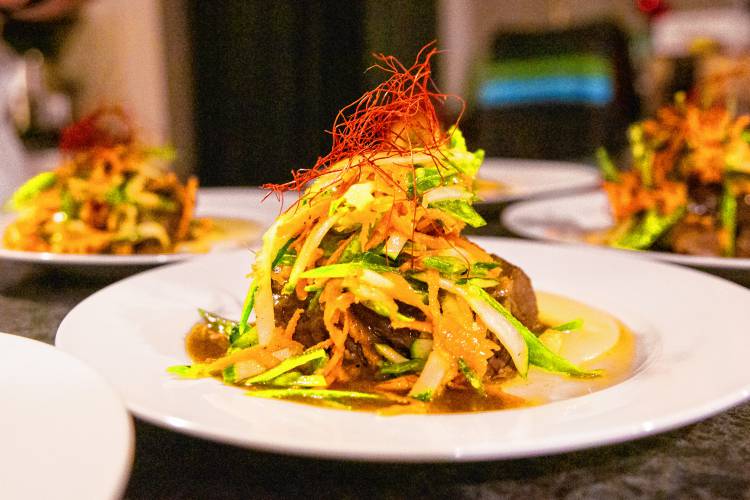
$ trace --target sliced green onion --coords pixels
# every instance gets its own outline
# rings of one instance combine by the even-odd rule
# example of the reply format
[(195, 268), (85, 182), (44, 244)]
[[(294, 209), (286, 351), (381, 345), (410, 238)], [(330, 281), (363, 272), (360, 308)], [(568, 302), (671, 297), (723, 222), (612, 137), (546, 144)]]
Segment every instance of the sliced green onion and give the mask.
[(21, 209), (32, 200), (38, 196), (42, 192), (54, 186), (57, 179), (56, 173), (51, 172), (43, 172), (35, 176), (28, 180), (15, 191), (8, 202), (8, 208), (15, 210)]
[(377, 394), (354, 391), (350, 391), (326, 389), (315, 389), (289, 388), (287, 389), (275, 389), (255, 390), (247, 391), (246, 395), (263, 398), (273, 398), (277, 399), (294, 398), (306, 398), (326, 400), (351, 399), (360, 399), (381, 400), (386, 398)]
[(368, 270), (380, 273), (385, 273), (390, 272), (399, 274), (398, 268), (392, 267), (379, 263), (373, 258), (371, 253), (367, 258), (365, 254), (361, 254), (359, 258), (351, 262), (340, 264), (332, 264), (311, 269), (304, 272), (300, 275), (300, 278), (314, 279), (319, 278), (343, 278), (357, 274), (364, 270)]
[(481, 277), (484, 276), (491, 270), (501, 267), (501, 264), (498, 262), (476, 262), (471, 265), (470, 275), (477, 277)]
[(457, 257), (443, 256), (429, 256), (422, 259), (422, 264), (426, 267), (434, 269), (445, 275), (457, 275), (464, 274), (467, 270), (467, 266), (465, 261)]
[(456, 281), (456, 285), (462, 285), (471, 284), (477, 286), (481, 288), (492, 288), (496, 287), (500, 284), (497, 280), (484, 278), (463, 278)]
[(401, 375), (407, 373), (418, 372), (424, 368), (426, 359), (422, 358), (418, 358), (398, 363), (390, 363), (382, 365), (379, 370), (379, 374), (390, 375)]
[(466, 362), (463, 358), (458, 358), (458, 365), (459, 369), (471, 386), (473, 388), (481, 395), (484, 396), (485, 392), (484, 387), (481, 380), (477, 375)]
[(580, 318), (573, 320), (551, 328), (563, 332), (577, 330), (582, 328), (584, 323), (583, 319)]
[(433, 339), (423, 339), (415, 339), (410, 347), (410, 353), (412, 358), (419, 359), (426, 359), (431, 351), (433, 346)]
[(469, 202), (462, 200), (457, 200), (446, 200), (434, 202), (428, 206), (439, 209), (451, 215), (473, 227), (480, 227), (486, 225), (486, 221), (476, 212)]
[(620, 178), (620, 174), (610, 157), (607, 151), (604, 147), (599, 147), (596, 151), (596, 156), (600, 171), (605, 181), (612, 182), (619, 182)]
[(277, 253), (272, 263), (272, 269), (278, 266), (286, 255), (289, 247), (295, 240), (294, 237), (287, 240), (286, 242)]
[(232, 348), (238, 349), (242, 349), (253, 346), (258, 344), (258, 333), (256, 325), (251, 325), (244, 333), (240, 334), (239, 330), (235, 330), (236, 334), (230, 336), (230, 343)]
[(633, 249), (646, 249), (655, 243), (657, 239), (661, 236), (677, 222), (681, 219), (685, 211), (685, 207), (680, 207), (668, 215), (662, 215), (655, 209), (651, 209), (646, 212), (640, 223), (636, 225), (613, 243), (613, 246), (620, 248)]
[(239, 334), (242, 335), (246, 333), (249, 326), (248, 321), (255, 303), (256, 293), (258, 289), (258, 280), (254, 278), (249, 288), (243, 304), (243, 308), (239, 324)]
[(723, 194), (721, 199), (719, 211), (721, 226), (726, 235), (726, 240), (722, 242), (723, 244), (722, 252), (724, 256), (731, 257), (735, 255), (737, 224), (737, 200), (730, 185), (725, 182)]
[(305, 352), (299, 355), (288, 358), (272, 368), (260, 374), (245, 381), (244, 384), (248, 385), (268, 382), (277, 377), (285, 373), (312, 361), (327, 358), (327, 352), (323, 349), (313, 349), (315, 350)]
[(346, 263), (351, 261), (355, 259), (355, 257), (361, 254), (361, 244), (359, 238), (353, 237), (347, 245), (337, 263)]
[(374, 346), (376, 351), (387, 360), (392, 363), (403, 363), (409, 361), (406, 357), (402, 355), (392, 347), (388, 345), (380, 343), (375, 343)]
[(235, 321), (225, 318), (217, 314), (213, 313), (201, 308), (198, 308), (199, 315), (206, 322), (206, 326), (211, 330), (215, 331), (222, 334), (231, 340), (233, 335), (236, 336), (239, 332), (239, 323)]
[(268, 385), (281, 386), (306, 387), (326, 387), (328, 384), (324, 376), (320, 374), (305, 375), (297, 371), (293, 371), (284, 374), (270, 381)]
[(228, 367), (223, 370), (222, 374), (224, 382), (229, 383), (238, 383), (246, 379), (254, 376), (265, 371), (266, 370), (265, 366), (254, 360), (245, 360), (247, 361), (242, 361)]
[(177, 365), (168, 367), (166, 372), (185, 378), (204, 378), (210, 376), (207, 364), (198, 363), (191, 365)]
[(415, 182), (418, 194), (423, 194), (424, 192), (442, 185), (455, 171), (451, 173), (447, 172), (442, 173), (435, 167), (423, 167), (415, 169)]

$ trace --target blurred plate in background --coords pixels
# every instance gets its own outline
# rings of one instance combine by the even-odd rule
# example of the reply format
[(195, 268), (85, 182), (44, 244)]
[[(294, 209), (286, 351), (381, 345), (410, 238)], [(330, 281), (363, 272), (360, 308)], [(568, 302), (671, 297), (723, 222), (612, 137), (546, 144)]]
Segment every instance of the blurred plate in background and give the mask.
[[(605, 230), (613, 225), (609, 209), (609, 204), (605, 193), (600, 191), (594, 192), (519, 202), (505, 209), (502, 215), (502, 223), (508, 230), (522, 237), (545, 241), (588, 245), (587, 235)], [(633, 255), (685, 265), (712, 273), (742, 284), (750, 284), (750, 259), (688, 255), (657, 251), (640, 251), (606, 248), (618, 252), (627, 252)]]
[[(273, 222), (280, 212), (281, 204), (273, 195), (264, 200), (268, 192), (257, 188), (204, 188), (199, 191), (195, 216), (213, 218), (218, 231), (203, 242), (190, 247), (184, 252), (164, 254), (120, 255), (92, 254), (64, 254), (45, 252), (35, 252), (11, 250), (0, 247), (0, 259), (59, 267), (78, 272), (90, 272), (98, 268), (116, 268), (138, 270), (144, 268), (183, 260), (202, 254), (241, 248), (248, 248), (260, 242), (263, 233)], [(12, 214), (0, 214), (0, 235), (16, 215)], [(290, 205), (292, 199), (291, 195), (284, 206)]]
[(480, 168), (478, 178), (476, 182), (476, 193), (484, 203), (499, 203), (526, 198), (546, 196), (558, 193), (589, 189), (598, 186), (600, 182), (600, 177), (597, 169), (589, 165), (565, 162), (498, 158), (487, 158)]

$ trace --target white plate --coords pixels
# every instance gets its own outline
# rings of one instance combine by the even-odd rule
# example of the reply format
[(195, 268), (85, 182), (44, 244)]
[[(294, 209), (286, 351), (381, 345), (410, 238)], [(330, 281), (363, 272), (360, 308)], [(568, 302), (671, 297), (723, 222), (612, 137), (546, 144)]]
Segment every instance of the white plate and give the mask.
[(112, 499), (121, 497), (126, 485), (133, 458), (134, 442), (132, 423), (121, 401), (101, 376), (67, 353), (40, 342), (0, 332), (0, 398), (3, 402), (0, 416), (0, 494), (3, 498)]
[[(579, 244), (587, 244), (584, 237), (592, 232), (604, 230), (610, 227), (613, 223), (606, 194), (600, 191), (582, 194), (520, 202), (506, 208), (502, 215), (502, 222), (505, 227), (520, 236), (546, 241)], [(659, 251), (638, 251), (607, 249), (612, 251), (628, 253), (634, 255), (686, 265), (706, 270), (746, 284), (750, 282), (750, 259), (686, 255)]]
[[(257, 224), (257, 229), (250, 234), (240, 238), (217, 242), (210, 247), (212, 252), (245, 247), (260, 240), (263, 233), (279, 214), (281, 205), (273, 195), (264, 200), (269, 192), (256, 188), (202, 188), (199, 192), (195, 215), (202, 217), (233, 218), (249, 221)], [(194, 257), (196, 254), (187, 252), (181, 253), (136, 255), (104, 255), (94, 254), (88, 255), (66, 254), (9, 250), (0, 246), (0, 259), (83, 269), (90, 267), (139, 267), (152, 266), (179, 261)], [(0, 239), (5, 229), (15, 218), (15, 214), (0, 214)]]
[(179, 380), (166, 373), (166, 366), (188, 363), (183, 344), (185, 334), (197, 319), (197, 306), (237, 315), (246, 290), (250, 256), (244, 253), (207, 256), (182, 264), (156, 269), (111, 285), (80, 303), (63, 321), (55, 338), (58, 346), (95, 366), (120, 392), (130, 410), (138, 417), (173, 430), (246, 447), (319, 457), (392, 461), (458, 461), (511, 458), (547, 454), (633, 439), (694, 422), (741, 402), (750, 396), (750, 344), (747, 340), (749, 290), (700, 272), (594, 249), (569, 248), (512, 240), (475, 238), (485, 248), (523, 267), (531, 276), (537, 289), (560, 293), (613, 313), (635, 331), (639, 354), (637, 373), (622, 383), (593, 394), (535, 407), (472, 414), (384, 416), (314, 407), (291, 402), (244, 397), (242, 390), (211, 379)]
[[(588, 165), (564, 162), (498, 158), (487, 158), (479, 170), (479, 182), (477, 193), (483, 202), (492, 203), (506, 202), (524, 198), (544, 196), (562, 192), (567, 192), (591, 188), (600, 184), (600, 176), (596, 168)], [(484, 185), (481, 181), (487, 181), (496, 185)]]

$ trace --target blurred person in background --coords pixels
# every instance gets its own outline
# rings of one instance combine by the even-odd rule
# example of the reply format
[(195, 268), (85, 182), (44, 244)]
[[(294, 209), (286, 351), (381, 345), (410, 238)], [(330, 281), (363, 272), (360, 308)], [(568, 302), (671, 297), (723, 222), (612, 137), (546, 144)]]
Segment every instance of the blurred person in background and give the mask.
[[(25, 99), (26, 81), (26, 73), (23, 59), (3, 40), (0, 44), (0, 201), (6, 200), (18, 186), (31, 174), (14, 120), (15, 109)], [(84, 0), (0, 0), (0, 29), (4, 30), (9, 22), (42, 23), (70, 15), (82, 4)]]

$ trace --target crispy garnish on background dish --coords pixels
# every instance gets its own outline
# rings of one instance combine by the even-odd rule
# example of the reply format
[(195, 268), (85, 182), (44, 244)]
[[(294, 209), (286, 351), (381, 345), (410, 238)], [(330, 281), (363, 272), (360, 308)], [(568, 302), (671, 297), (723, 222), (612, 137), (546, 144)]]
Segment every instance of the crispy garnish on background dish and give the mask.
[(632, 125), (629, 132), (632, 162), (628, 170), (621, 171), (616, 168), (603, 150), (599, 150), (599, 161), (605, 179), (604, 188), (609, 200), (615, 226), (605, 234), (593, 236), (592, 240), (617, 247), (635, 249), (662, 248), (681, 253), (701, 255), (750, 256), (750, 139), (750, 116), (735, 117), (728, 106), (719, 103), (704, 107), (686, 101), (684, 95), (678, 93), (674, 103), (659, 110), (656, 117)]
[(100, 109), (64, 130), (60, 143), (62, 162), (55, 170), (39, 174), (20, 187), (6, 205), (18, 213), (18, 218), (6, 228), (2, 240), (8, 249), (28, 251), (83, 254), (103, 254), (165, 253), (177, 251), (181, 242), (192, 240), (210, 229), (209, 221), (193, 219), (193, 213), (198, 182), (193, 176), (184, 185), (167, 166), (175, 158), (172, 148), (153, 148), (140, 143), (129, 118), (119, 107)]

